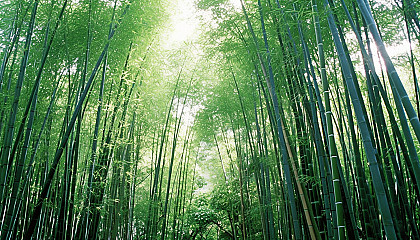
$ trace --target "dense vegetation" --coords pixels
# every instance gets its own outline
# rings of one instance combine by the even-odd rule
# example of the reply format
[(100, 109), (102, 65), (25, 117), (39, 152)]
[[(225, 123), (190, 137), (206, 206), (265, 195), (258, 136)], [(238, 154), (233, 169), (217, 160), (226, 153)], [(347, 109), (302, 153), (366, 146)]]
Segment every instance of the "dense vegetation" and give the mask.
[(375, 1), (359, 0), (198, 0), (194, 1), (195, 20), (202, 24), (182, 43), (169, 38), (176, 5), (173, 1), (129, 0), (6, 0), (0, 2), (0, 180), (1, 239), (312, 239), (420, 239), (420, 120), (420, 106), (418, 81), (419, 3), (414, 0)]

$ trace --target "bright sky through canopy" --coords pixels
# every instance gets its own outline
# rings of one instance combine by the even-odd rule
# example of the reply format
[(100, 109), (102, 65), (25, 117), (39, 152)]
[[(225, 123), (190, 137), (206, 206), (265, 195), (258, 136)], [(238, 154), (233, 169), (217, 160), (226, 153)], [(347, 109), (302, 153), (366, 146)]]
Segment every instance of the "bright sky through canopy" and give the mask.
[[(197, 16), (197, 12), (195, 6), (195, 0), (178, 0), (174, 6), (173, 12), (171, 12), (169, 27), (167, 38), (170, 41), (165, 41), (165, 47), (167, 48), (174, 47), (179, 44), (193, 40), (200, 35), (199, 20)], [(228, 1), (235, 9), (240, 10), (240, 0), (230, 0)]]
[(170, 17), (170, 21), (168, 35), (167, 39), (168, 41), (164, 41), (166, 45), (164, 46), (167, 48), (174, 47), (177, 45), (187, 41), (192, 40), (194, 36), (198, 36), (197, 31), (199, 22), (196, 15), (194, 4), (194, 0), (178, 0)]

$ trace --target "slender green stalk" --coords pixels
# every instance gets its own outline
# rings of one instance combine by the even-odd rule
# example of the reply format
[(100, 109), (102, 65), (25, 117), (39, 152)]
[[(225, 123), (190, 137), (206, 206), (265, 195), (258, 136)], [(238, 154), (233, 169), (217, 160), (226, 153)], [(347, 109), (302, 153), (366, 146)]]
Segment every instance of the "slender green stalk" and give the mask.
[(25, 43), (23, 56), (21, 62), (20, 69), (17, 82), (12, 106), (6, 132), (4, 136), (1, 158), (0, 167), (0, 209), (3, 209), (4, 203), (4, 196), (9, 170), (10, 172), (9, 162), (11, 162), (10, 155), (11, 148), (14, 132), (14, 127), (17, 115), (18, 105), (22, 87), (25, 76), (29, 55), (31, 43), (35, 22), (38, 6), (39, 0), (35, 0), (32, 11), (27, 33)]
[[(342, 69), (348, 89), (348, 91), (351, 97), (356, 116), (367, 158), (370, 164), (369, 167), (372, 177), (373, 184), (380, 210), (382, 215), (382, 219), (386, 234), (389, 239), (397, 239), (393, 221), (385, 191), (375, 154), (370, 135), (369, 130), (364, 117), (361, 105), (363, 101), (358, 97), (350, 70), (349, 63), (346, 58), (342, 44), (339, 38), (335, 23), (330, 12), (328, 15), (328, 21), (339, 58)], [(325, 4), (328, 8), (329, 3), (325, 0)]]

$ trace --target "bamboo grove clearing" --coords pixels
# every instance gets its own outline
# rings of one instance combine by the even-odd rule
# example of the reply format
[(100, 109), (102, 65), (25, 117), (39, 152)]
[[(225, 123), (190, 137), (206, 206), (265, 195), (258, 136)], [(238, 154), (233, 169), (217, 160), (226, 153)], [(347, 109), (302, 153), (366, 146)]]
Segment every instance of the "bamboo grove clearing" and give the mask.
[(178, 0), (2, 0), (0, 4), (0, 239), (221, 239), (243, 240), (304, 239), (420, 239), (420, 120), (420, 104), (418, 83), (420, 27), (419, 17), (420, 3), (416, 0)]

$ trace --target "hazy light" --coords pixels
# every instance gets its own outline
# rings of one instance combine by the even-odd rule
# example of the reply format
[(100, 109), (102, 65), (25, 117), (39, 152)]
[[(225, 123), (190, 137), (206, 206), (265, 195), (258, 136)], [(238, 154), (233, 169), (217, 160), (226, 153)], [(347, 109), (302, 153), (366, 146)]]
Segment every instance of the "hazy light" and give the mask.
[(171, 17), (170, 18), (169, 30), (166, 39), (164, 39), (167, 48), (175, 47), (181, 43), (193, 40), (194, 38), (198, 36), (198, 29), (199, 21), (197, 18), (194, 4), (194, 0), (178, 0)]

